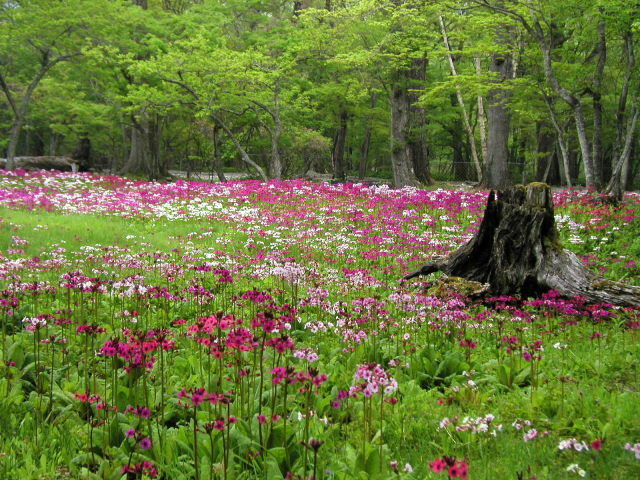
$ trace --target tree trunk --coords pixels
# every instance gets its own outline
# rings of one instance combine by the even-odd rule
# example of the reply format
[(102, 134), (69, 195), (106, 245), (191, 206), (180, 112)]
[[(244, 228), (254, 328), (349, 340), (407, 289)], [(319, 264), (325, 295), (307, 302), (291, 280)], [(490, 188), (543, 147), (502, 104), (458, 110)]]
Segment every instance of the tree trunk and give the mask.
[(601, 302), (624, 306), (635, 306), (640, 304), (640, 288), (604, 279), (589, 270), (575, 254), (561, 246), (555, 224), (551, 192), (548, 186), (542, 183), (533, 183), (526, 186), (517, 186), (504, 191), (490, 193), (482, 222), (476, 235), (467, 243), (446, 257), (433, 260), (415, 272), (406, 276), (405, 280), (439, 271), (446, 274), (485, 284), (490, 295), (518, 295), (522, 297), (538, 296), (550, 290), (555, 290), (565, 297), (584, 296), (589, 303)]
[[(453, 127), (447, 130), (450, 134), (452, 153), (452, 169), (454, 181), (464, 181), (473, 179), (472, 170), (464, 154), (462, 129), (462, 119), (459, 117), (454, 120)], [(455, 95), (450, 95), (450, 102), (451, 106), (455, 107), (456, 103)]]
[(0, 89), (4, 93), (14, 117), (9, 136), (9, 142), (7, 148), (6, 168), (11, 171), (14, 167), (14, 160), (21, 130), (27, 116), (28, 109), (33, 93), (40, 82), (45, 76), (56, 64), (70, 59), (77, 54), (63, 55), (53, 58), (50, 57), (50, 52), (45, 52), (42, 57), (39, 69), (27, 87), (19, 102), (15, 99), (13, 93), (4, 76), (0, 73)]
[(333, 156), (332, 154), (333, 160), (334, 179), (340, 181), (344, 181), (346, 178), (345, 152), (346, 146), (346, 141), (348, 125), (348, 115), (347, 111), (343, 109), (340, 113), (339, 120), (339, 126), (334, 137)]
[(612, 172), (611, 178), (607, 188), (607, 194), (611, 195), (615, 200), (620, 201), (622, 200), (626, 183), (629, 167), (635, 131), (637, 126), (640, 115), (640, 107), (635, 99), (631, 114), (628, 120), (627, 131), (623, 150)]
[(213, 118), (216, 123), (222, 128), (231, 140), (234, 145), (236, 149), (240, 154), (242, 161), (254, 168), (264, 182), (267, 182), (268, 180), (267, 176), (262, 168), (258, 164), (253, 161), (244, 149), (237, 138), (226, 124), (220, 117), (214, 115)]
[(20, 133), (22, 126), (23, 118), (16, 118), (11, 128), (9, 136), (9, 141), (7, 149), (6, 169), (11, 170), (15, 169), (15, 157)]
[(391, 99), (391, 160), (394, 186), (400, 187), (408, 185), (413, 186), (418, 186), (419, 182), (412, 169), (412, 164), (408, 142), (409, 132), (409, 113), (410, 107), (405, 72), (396, 72), (398, 77), (393, 84)]
[[(463, 120), (468, 139), (470, 149), (473, 162), (476, 169), (477, 179), (480, 182), (482, 178), (482, 169), (480, 161), (478, 157), (475, 140), (475, 136), (473, 132), (460, 87), (456, 87), (456, 97), (461, 110)], [(442, 15), (439, 15), (439, 21), (444, 44), (447, 51), (447, 55), (452, 77), (457, 77), (457, 71), (455, 65), (456, 60), (451, 52), (451, 48), (445, 24)]]
[(75, 151), (72, 155), (72, 157), (79, 165), (82, 170), (88, 170), (91, 165), (91, 143), (90, 139), (86, 136), (82, 136), (79, 140), (78, 144)]
[(61, 135), (54, 132), (52, 132), (49, 138), (48, 155), (53, 156), (55, 156), (57, 151), (58, 145), (62, 136)]
[(417, 105), (418, 95), (412, 89), (423, 88), (426, 78), (427, 58), (412, 59), (413, 68), (408, 71), (408, 77), (412, 82), (411, 88), (408, 94), (410, 132), (408, 140), (408, 145), (414, 173), (417, 179), (423, 184), (428, 185), (432, 183), (429, 160), (429, 150), (426, 135), (426, 130), (427, 122), (425, 109)]
[(227, 180), (223, 168), (221, 155), (219, 141), (219, 131), (221, 128), (218, 124), (214, 124), (212, 132), (212, 139), (214, 151), (213, 164), (214, 169), (220, 182), (226, 182)]
[(491, 62), (491, 72), (496, 74), (496, 88), (491, 89), (487, 98), (488, 110), (489, 134), (487, 140), (487, 147), (489, 156), (485, 165), (484, 174), (481, 184), (488, 188), (504, 188), (512, 184), (509, 174), (509, 125), (511, 116), (506, 105), (509, 94), (508, 90), (499, 87), (498, 85), (512, 78), (513, 72), (513, 61), (511, 54), (507, 53), (511, 34), (507, 27), (503, 26), (502, 31), (498, 32), (496, 42), (502, 47), (503, 51), (498, 53), (494, 53)]
[(557, 165), (556, 146), (556, 136), (545, 124), (540, 122), (537, 126), (537, 150), (536, 181), (557, 185), (559, 184)]
[(118, 173), (120, 175), (131, 173), (138, 174), (142, 173), (151, 176), (151, 164), (148, 138), (149, 134), (149, 121), (147, 113), (142, 111), (139, 119), (132, 118), (133, 122), (130, 132), (130, 147), (128, 159), (125, 164)]
[(572, 174), (570, 164), (569, 150), (565, 138), (565, 129), (560, 124), (554, 111), (551, 98), (543, 92), (543, 97), (550, 113), (550, 117), (557, 134), (557, 144), (561, 154), (562, 164), (566, 184), (570, 189), (572, 186)]
[[(602, 132), (602, 118), (603, 114), (602, 97), (602, 83), (606, 58), (607, 49), (606, 44), (606, 33), (604, 20), (601, 20), (598, 26), (598, 59), (595, 72), (594, 73), (592, 98), (593, 96), (593, 127), (592, 148), (594, 175), (598, 182), (602, 182), (604, 178), (603, 171)], [(600, 189), (602, 185), (597, 183), (596, 187)], [(602, 8), (600, 8), (601, 16), (603, 13)]]
[(574, 116), (577, 133), (583, 160), (587, 187), (594, 187), (600, 183), (595, 175), (589, 143), (587, 138), (585, 118), (581, 101), (560, 84), (555, 76), (552, 64), (551, 51), (544, 36), (542, 28), (536, 19), (535, 25), (535, 37), (542, 51), (545, 76), (553, 89), (571, 108)]
[[(487, 130), (487, 121), (484, 106), (484, 99), (482, 95), (477, 95), (478, 121), (479, 126), (480, 140), (482, 156), (480, 164), (486, 164), (488, 157)], [(481, 59), (479, 56), (474, 58), (476, 69), (476, 76), (482, 76)], [(481, 170), (478, 173), (480, 180), (481, 174)]]
[(274, 89), (274, 108), (272, 112), (271, 111), (274, 124), (271, 134), (271, 157), (269, 166), (270, 176), (271, 178), (280, 179), (282, 175), (282, 162), (279, 148), (279, 144), (283, 129), (282, 120), (280, 114), (280, 105), (279, 88)]
[[(626, 136), (625, 131), (625, 117), (630, 85), (634, 76), (635, 62), (635, 56), (633, 39), (633, 35), (631, 31), (626, 31), (624, 37), (623, 51), (626, 61), (626, 70), (615, 116), (616, 132), (616, 138), (612, 158), (611, 172), (613, 177), (613, 173), (616, 164), (621, 155), (625, 141)], [(622, 190), (626, 187), (625, 179), (627, 178), (624, 172), (628, 173), (628, 168), (623, 167), (622, 182)]]
[(367, 171), (367, 167), (369, 156), (369, 152), (371, 140), (372, 133), (371, 132), (371, 126), (367, 125), (363, 138), (361, 145), (360, 152), (360, 158), (359, 163), (358, 176), (359, 180), (363, 180), (365, 178)]
[[(358, 177), (361, 181), (365, 178), (367, 170), (367, 166), (369, 158), (369, 152), (372, 134), (372, 115), (368, 115), (367, 121), (363, 138), (360, 149), (360, 156), (358, 173)], [(370, 108), (373, 112), (377, 101), (377, 92), (371, 92), (371, 101)]]

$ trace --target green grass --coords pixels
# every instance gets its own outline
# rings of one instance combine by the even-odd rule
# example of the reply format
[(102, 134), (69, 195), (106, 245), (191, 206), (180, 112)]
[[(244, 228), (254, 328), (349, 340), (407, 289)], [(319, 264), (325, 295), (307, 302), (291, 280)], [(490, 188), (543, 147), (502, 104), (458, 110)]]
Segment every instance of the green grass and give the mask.
[[(21, 248), (28, 255), (34, 256), (51, 249), (52, 244), (57, 244), (73, 252), (84, 246), (104, 245), (131, 249), (135, 251), (152, 251), (159, 250), (166, 252), (178, 246), (177, 238), (186, 236), (192, 233), (213, 232), (209, 237), (192, 236), (193, 245), (207, 246), (213, 243), (215, 236), (225, 228), (224, 224), (189, 221), (164, 221), (141, 219), (127, 219), (119, 217), (82, 215), (68, 215), (40, 210), (29, 211), (0, 208), (0, 250), (5, 251), (10, 248)], [(14, 247), (12, 236), (28, 239), (29, 244), (23, 247)]]

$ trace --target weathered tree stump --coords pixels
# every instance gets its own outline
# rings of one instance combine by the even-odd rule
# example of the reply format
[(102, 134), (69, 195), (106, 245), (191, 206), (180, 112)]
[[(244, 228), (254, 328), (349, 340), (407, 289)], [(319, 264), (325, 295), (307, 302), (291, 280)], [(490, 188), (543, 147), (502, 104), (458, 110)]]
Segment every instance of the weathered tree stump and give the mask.
[(589, 303), (601, 302), (624, 306), (640, 305), (640, 288), (609, 280), (597, 275), (588, 269), (576, 255), (561, 245), (555, 223), (552, 198), (548, 185), (541, 183), (532, 183), (527, 186), (518, 186), (496, 193), (490, 193), (482, 222), (476, 235), (464, 245), (447, 256), (433, 260), (418, 270), (406, 276), (405, 280), (439, 271), (449, 275), (489, 284), (488, 293), (492, 295), (518, 295), (522, 297), (536, 297), (550, 290), (555, 290), (565, 297), (584, 296)]

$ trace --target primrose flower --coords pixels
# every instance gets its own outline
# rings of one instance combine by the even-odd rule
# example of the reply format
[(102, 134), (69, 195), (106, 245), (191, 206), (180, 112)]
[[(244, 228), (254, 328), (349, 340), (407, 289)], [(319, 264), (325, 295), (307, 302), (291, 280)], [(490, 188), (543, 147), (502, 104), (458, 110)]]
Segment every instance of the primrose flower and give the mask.
[(383, 394), (390, 395), (394, 393), (398, 387), (397, 381), (392, 377), (378, 364), (374, 363), (358, 365), (357, 370), (354, 376), (354, 380), (359, 383), (350, 387), (349, 396), (356, 397), (360, 392), (366, 397), (370, 397), (378, 393), (382, 390)]
[(585, 442), (581, 442), (574, 438), (571, 439), (561, 440), (558, 446), (559, 450), (569, 450), (573, 449), (579, 452), (590, 450), (588, 446)]
[(586, 477), (586, 471), (583, 469), (577, 464), (572, 464), (567, 467), (566, 471), (575, 473), (582, 477)]
[(152, 444), (151, 440), (147, 438), (143, 438), (139, 443), (140, 448), (144, 450), (147, 450), (151, 448)]
[(628, 443), (625, 444), (625, 450), (632, 451), (634, 454), (636, 459), (640, 461), (640, 443), (636, 443), (632, 445), (632, 444), (628, 442)]

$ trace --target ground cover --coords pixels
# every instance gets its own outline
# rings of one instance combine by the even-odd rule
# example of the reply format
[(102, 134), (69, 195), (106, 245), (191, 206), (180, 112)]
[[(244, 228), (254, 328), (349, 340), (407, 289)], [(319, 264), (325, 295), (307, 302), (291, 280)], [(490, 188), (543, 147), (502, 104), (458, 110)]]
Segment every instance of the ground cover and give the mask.
[[(325, 479), (448, 478), (494, 479), (633, 478), (640, 470), (638, 367), (639, 309), (586, 304), (579, 298), (563, 300), (552, 292), (541, 299), (496, 298), (480, 303), (453, 294), (438, 298), (429, 294), (427, 282), (400, 283), (399, 278), (431, 257), (451, 251), (475, 233), (487, 196), (485, 191), (444, 189), (423, 190), (356, 184), (333, 185), (304, 182), (152, 183), (83, 174), (4, 172), (0, 184), (0, 317), (2, 324), (0, 379), (0, 478), (157, 478), (178, 479), (321, 478)], [(563, 242), (608, 278), (639, 284), (640, 238), (637, 219), (640, 195), (629, 193), (620, 209), (600, 205), (587, 191), (556, 191), (556, 217)]]

